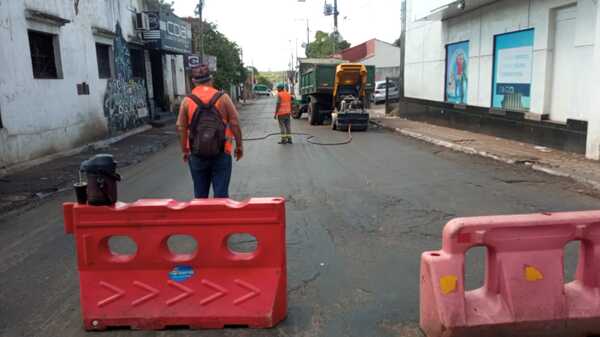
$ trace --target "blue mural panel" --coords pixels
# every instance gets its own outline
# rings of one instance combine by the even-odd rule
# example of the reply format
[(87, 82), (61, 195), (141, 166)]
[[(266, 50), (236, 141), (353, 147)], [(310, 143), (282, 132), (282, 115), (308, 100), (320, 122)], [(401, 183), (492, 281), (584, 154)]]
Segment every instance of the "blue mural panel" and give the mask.
[(494, 57), (492, 95), (492, 106), (496, 108), (516, 110), (529, 110), (531, 101), (531, 84), (533, 64), (533, 53), (534, 31), (532, 28), (527, 30), (519, 31), (495, 36), (494, 45)]
[(468, 95), (468, 74), (469, 52), (469, 42), (466, 41), (447, 45), (446, 48), (446, 101), (457, 104), (466, 104)]

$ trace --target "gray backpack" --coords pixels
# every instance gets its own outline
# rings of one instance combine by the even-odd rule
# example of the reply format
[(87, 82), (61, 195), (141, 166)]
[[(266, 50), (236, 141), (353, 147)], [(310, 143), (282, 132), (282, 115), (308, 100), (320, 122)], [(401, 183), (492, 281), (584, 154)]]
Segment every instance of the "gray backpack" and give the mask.
[(197, 106), (189, 128), (189, 141), (191, 154), (205, 158), (212, 158), (217, 156), (224, 152), (226, 137), (226, 125), (220, 113), (216, 108), (215, 103), (225, 94), (220, 91), (214, 95), (207, 105), (196, 96), (192, 95), (188, 96), (191, 100), (195, 102)]

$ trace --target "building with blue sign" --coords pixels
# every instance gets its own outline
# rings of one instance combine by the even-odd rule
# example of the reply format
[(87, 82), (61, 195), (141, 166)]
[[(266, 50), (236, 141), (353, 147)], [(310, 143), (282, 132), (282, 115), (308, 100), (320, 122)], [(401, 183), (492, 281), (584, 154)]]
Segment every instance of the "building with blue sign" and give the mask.
[(409, 118), (431, 121), (533, 143), (586, 154), (589, 158), (600, 159), (600, 94), (600, 6), (597, 0), (406, 0), (406, 17), (404, 71), (404, 93), (407, 104), (401, 112)]

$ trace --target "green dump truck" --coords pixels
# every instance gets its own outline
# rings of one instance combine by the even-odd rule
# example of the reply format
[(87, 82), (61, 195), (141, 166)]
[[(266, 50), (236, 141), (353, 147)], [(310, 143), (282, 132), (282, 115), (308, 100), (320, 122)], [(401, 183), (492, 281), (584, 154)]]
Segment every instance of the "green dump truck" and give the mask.
[[(295, 110), (292, 116), (297, 119), (301, 117), (303, 113), (307, 113), (310, 125), (321, 125), (325, 121), (331, 121), (331, 115), (337, 106), (333, 96), (336, 79), (336, 70), (338, 65), (347, 62), (343, 60), (330, 58), (323, 59), (300, 59), (299, 75), (300, 77), (300, 104), (299, 108)], [(375, 79), (375, 66), (366, 66), (368, 74), (366, 88), (367, 96), (369, 98), (374, 89)]]

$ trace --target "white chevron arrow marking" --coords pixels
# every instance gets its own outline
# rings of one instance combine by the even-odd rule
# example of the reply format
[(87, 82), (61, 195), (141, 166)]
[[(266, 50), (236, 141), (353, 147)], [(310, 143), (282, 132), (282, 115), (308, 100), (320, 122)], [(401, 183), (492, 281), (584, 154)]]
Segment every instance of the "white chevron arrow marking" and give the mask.
[(102, 307), (107, 305), (118, 300), (119, 299), (124, 296), (125, 292), (125, 291), (115, 286), (103, 281), (100, 281), (100, 286), (113, 292), (114, 294), (102, 300), (97, 303), (98, 307)]
[(234, 306), (235, 305), (239, 305), (250, 300), (251, 299), (260, 295), (261, 293), (260, 289), (259, 289), (252, 285), (248, 283), (238, 279), (237, 279), (233, 281), (235, 283), (242, 288), (243, 288), (249, 291), (247, 294), (233, 301)]
[(183, 293), (173, 298), (166, 301), (165, 303), (169, 306), (171, 306), (193, 295), (194, 291), (191, 289), (173, 281), (169, 280), (167, 284), (175, 288), (176, 288), (182, 292)]
[(134, 285), (149, 292), (148, 294), (142, 297), (137, 299), (131, 303), (133, 307), (134, 306), (137, 306), (142, 304), (158, 296), (159, 292), (158, 290), (144, 283), (138, 281), (134, 281), (133, 284)]

